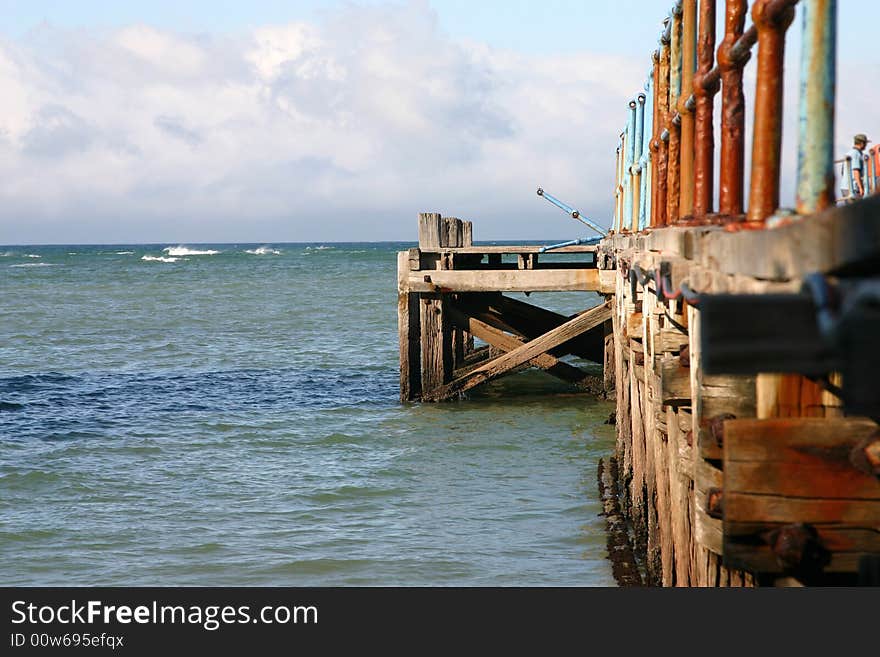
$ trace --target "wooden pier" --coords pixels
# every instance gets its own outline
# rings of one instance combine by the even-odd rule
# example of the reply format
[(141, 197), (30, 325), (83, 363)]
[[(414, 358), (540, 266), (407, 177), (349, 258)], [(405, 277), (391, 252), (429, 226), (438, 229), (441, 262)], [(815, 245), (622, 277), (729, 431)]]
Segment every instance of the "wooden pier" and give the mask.
[[(808, 274), (863, 276), (880, 273), (880, 196), (857, 204), (830, 210), (774, 230), (730, 232), (719, 226), (672, 227), (613, 237), (600, 244), (598, 266), (615, 273), (614, 314), (614, 359), (617, 412), (616, 466), (624, 511), (631, 524), (636, 551), (644, 556), (645, 582), (667, 586), (748, 586), (780, 581), (805, 584), (856, 583), (874, 573), (880, 548), (880, 436), (876, 420), (848, 413), (841, 398), (860, 399), (860, 389), (845, 395), (819, 378), (784, 372), (821, 371), (828, 366), (829, 353), (816, 345), (817, 310), (809, 296), (800, 292)], [(861, 352), (843, 350), (832, 360), (854, 386), (870, 385), (846, 360), (858, 359), (875, 368), (880, 362), (874, 346)], [(878, 314), (866, 306), (864, 313), (854, 311), (853, 320), (877, 339)], [(709, 358), (719, 367), (735, 374), (706, 373)], [(688, 302), (680, 289), (700, 292)]]
[[(782, 582), (802, 584), (857, 583), (860, 572), (874, 572), (880, 552), (880, 428), (874, 419), (848, 413), (844, 399), (863, 399), (864, 395), (846, 395), (814, 376), (782, 372), (821, 370), (832, 364), (851, 379), (859, 375), (846, 361), (846, 352), (831, 356), (815, 345), (816, 308), (801, 292), (808, 274), (847, 275), (855, 282), (880, 272), (880, 200), (880, 196), (768, 231), (729, 231), (720, 226), (672, 227), (613, 235), (595, 247), (577, 246), (561, 250), (581, 260), (542, 262), (538, 246), (473, 246), (470, 223), (434, 214), (419, 215), (420, 246), (398, 254), (401, 400), (432, 402), (456, 399), (482, 383), (534, 366), (580, 389), (617, 398), (617, 441), (611, 471), (618, 473), (614, 485), (643, 583), (669, 586), (749, 586)], [(569, 317), (505, 295), (507, 291), (592, 291), (604, 296), (605, 302)], [(568, 353), (604, 365), (600, 378), (560, 359)], [(860, 327), (878, 335), (880, 311), (858, 316)], [(876, 351), (855, 357), (880, 366)], [(742, 341), (743, 326), (758, 327)], [(475, 337), (487, 344), (475, 348)]]
[[(504, 294), (511, 292), (592, 291), (606, 294), (613, 291), (613, 272), (601, 271), (595, 265), (596, 246), (570, 246), (552, 252), (572, 255), (572, 260), (541, 262), (540, 246), (473, 246), (471, 222), (427, 212), (419, 216), (419, 247), (398, 253), (398, 302), (401, 390), (401, 401), (439, 401), (457, 397), (479, 385), (532, 365), (574, 386), (596, 391), (604, 388), (601, 379), (561, 359), (569, 354), (602, 364), (609, 352), (611, 308), (607, 302), (570, 318)], [(476, 349), (475, 337), (486, 344)]]
[[(825, 0), (753, 0), (751, 27), (746, 31), (747, 0), (725, 0), (725, 37), (715, 52), (716, 0), (677, 0), (664, 25), (645, 87), (630, 101), (617, 152), (614, 213), (609, 234), (597, 247), (568, 247), (555, 253), (594, 253), (590, 261), (550, 262), (534, 247), (473, 247), (471, 224), (429, 213), (419, 217), (419, 248), (399, 254), (401, 397), (403, 401), (452, 399), (492, 379), (532, 365), (586, 390), (616, 396), (616, 454), (598, 469), (611, 536), (609, 551), (634, 556), (614, 569), (627, 583), (673, 586), (880, 584), (880, 291), (880, 195), (859, 199), (852, 193), (835, 206), (834, 140), (836, 4)], [(793, 208), (783, 208), (780, 191), (785, 39), (796, 10), (803, 13), (796, 200)], [(605, 302), (568, 318), (505, 295), (505, 291), (592, 291), (605, 296)], [(746, 202), (743, 70), (757, 45), (751, 174)], [(568, 353), (604, 364), (601, 380), (559, 358)], [(715, 172), (714, 96), (721, 95), (720, 165)], [(719, 209), (713, 210), (717, 177)], [(474, 349), (474, 336), (488, 344)]]

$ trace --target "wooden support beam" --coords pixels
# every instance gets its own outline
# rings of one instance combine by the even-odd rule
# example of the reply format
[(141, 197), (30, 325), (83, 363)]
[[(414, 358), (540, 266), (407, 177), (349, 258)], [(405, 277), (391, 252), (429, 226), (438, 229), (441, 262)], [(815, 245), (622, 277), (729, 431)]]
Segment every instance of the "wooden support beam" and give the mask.
[(610, 305), (606, 303), (578, 316), (553, 330), (489, 362), (463, 377), (455, 380), (439, 389), (423, 393), (423, 399), (433, 401), (447, 399), (481, 384), (503, 375), (512, 369), (527, 363), (533, 359), (574, 337), (599, 325), (611, 317)]
[(442, 220), (442, 229), (440, 246), (444, 248), (460, 248), (462, 245), (462, 221), (454, 217), (444, 217)]
[(730, 233), (720, 230), (707, 233), (699, 242), (695, 256), (704, 267), (727, 274), (743, 274), (767, 280), (784, 280), (802, 277), (812, 272), (833, 273), (854, 273), (875, 266), (880, 256), (880, 224), (876, 221), (880, 208), (880, 196), (875, 195), (851, 204), (831, 208), (820, 213), (772, 230)]
[(547, 291), (583, 291), (612, 292), (601, 285), (597, 269), (539, 269), (537, 270), (479, 270), (415, 272), (410, 275), (408, 282), (410, 291), (423, 292), (475, 292), (496, 291), (500, 292)]
[[(451, 321), (456, 325), (504, 352), (509, 352), (523, 345), (527, 342), (519, 337), (510, 335), (475, 318), (456, 308), (449, 308)], [(537, 355), (528, 363), (564, 381), (578, 386), (587, 385), (591, 378), (585, 371), (559, 360), (548, 353)]]
[(434, 249), (439, 249), (441, 245), (442, 225), (442, 219), (440, 213), (420, 213), (419, 216), (418, 230), (419, 248), (423, 251)]
[(826, 571), (855, 571), (859, 555), (880, 552), (880, 478), (871, 470), (870, 458), (860, 458), (860, 451), (874, 447), (874, 454), (880, 452), (878, 425), (871, 420), (859, 418), (776, 418), (772, 419), (727, 420), (724, 425), (724, 560), (738, 567), (773, 573), (785, 571), (784, 558), (773, 552), (773, 533), (783, 527), (804, 524), (811, 526), (820, 545), (832, 554)]
[(449, 320), (445, 312), (443, 295), (435, 294), (421, 294), (420, 312), (421, 322), (421, 379), (422, 399), (428, 398), (441, 388), (451, 379), (454, 368), (452, 344), (452, 333), (449, 329)]
[[(536, 338), (568, 321), (569, 317), (517, 299), (499, 294), (481, 295), (468, 300), (464, 309), (471, 315), (499, 329), (522, 336), (528, 340)], [(597, 328), (581, 335), (553, 350), (551, 354), (558, 357), (570, 353), (597, 363), (602, 363), (604, 346), (604, 331)]]
[(691, 384), (689, 368), (683, 367), (679, 357), (675, 356), (665, 356), (660, 361), (661, 397), (661, 404), (665, 406), (691, 406)]
[(472, 221), (462, 221), (462, 229), (461, 236), (462, 234), (461, 247), (464, 248), (468, 248), (472, 247), (473, 238)]
[(413, 401), (419, 398), (421, 393), (420, 340), (421, 330), (420, 325), (419, 294), (407, 291), (406, 283), (411, 265), (410, 252), (403, 251), (398, 253), (398, 318), (399, 340), (400, 388), (400, 398), (402, 402)]

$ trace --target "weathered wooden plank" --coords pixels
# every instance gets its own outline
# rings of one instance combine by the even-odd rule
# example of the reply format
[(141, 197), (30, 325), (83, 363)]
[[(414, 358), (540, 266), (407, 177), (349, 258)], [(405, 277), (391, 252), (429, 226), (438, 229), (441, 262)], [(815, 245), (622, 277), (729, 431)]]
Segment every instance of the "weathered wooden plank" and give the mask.
[(727, 420), (724, 425), (725, 435), (725, 461), (788, 462), (805, 464), (814, 463), (816, 458), (832, 458), (839, 461), (846, 461), (852, 447), (878, 430), (878, 424), (867, 418), (788, 418), (784, 419), (747, 419)]
[(460, 219), (453, 217), (443, 217), (441, 220), (441, 237), (440, 246), (444, 248), (458, 248), (462, 246), (462, 223)]
[(420, 272), (409, 277), (409, 287), (411, 291), (424, 292), (476, 292), (495, 291), (499, 292), (548, 291), (589, 291), (606, 292), (599, 280), (598, 269), (539, 269), (535, 270), (454, 270), (444, 271), (436, 270), (429, 273)]
[[(723, 489), (723, 472), (705, 460), (697, 458), (694, 465), (694, 500), (695, 504), (694, 511), (695, 524), (694, 531), (695, 541), (700, 545), (716, 554), (722, 554), (722, 523), (720, 519), (711, 517), (706, 509), (711, 489)], [(727, 496), (725, 492), (724, 501), (726, 510)]]
[(594, 328), (611, 317), (610, 306), (606, 303), (572, 319), (559, 327), (493, 360), (461, 378), (455, 380), (440, 389), (432, 391), (423, 390), (423, 399), (442, 400), (500, 376), (514, 368), (527, 363), (537, 356), (546, 352), (583, 332)]
[(634, 312), (628, 316), (626, 320), (625, 331), (626, 336), (642, 340), (643, 336), (643, 316), (641, 312)]
[(838, 463), (823, 462), (807, 464), (794, 462), (786, 463), (773, 463), (725, 461), (725, 475), (729, 491), (746, 491), (750, 494), (761, 495), (769, 495), (776, 494), (793, 497), (814, 497), (828, 499), (880, 499), (880, 484), (874, 476), (856, 471), (850, 464), (842, 462)]
[(420, 325), (419, 294), (407, 291), (406, 283), (410, 267), (410, 254), (406, 251), (398, 253), (398, 321), (399, 343), (400, 397), (402, 402), (417, 400), (421, 393), (420, 334)]
[(473, 225), (471, 221), (462, 221), (462, 228), (461, 233), (462, 237), (461, 242), (461, 248), (468, 248), (472, 247), (473, 243)]
[[(780, 573), (786, 570), (768, 545), (757, 545), (728, 541), (725, 546), (724, 561), (733, 567), (758, 573)], [(822, 570), (827, 573), (851, 573), (858, 572), (860, 552), (850, 552), (833, 551), (830, 556), (830, 563)], [(831, 533), (820, 528), (818, 537), (823, 544), (827, 543)]]
[(661, 397), (661, 403), (665, 405), (678, 406), (691, 404), (691, 390), (690, 369), (682, 366), (681, 361), (678, 357), (668, 356), (660, 359)]
[(432, 249), (437, 249), (441, 247), (442, 219), (440, 213), (419, 213), (418, 231), (419, 247), (423, 252)]
[(688, 503), (688, 494), (692, 472), (689, 451), (687, 455), (687, 473), (683, 473), (682, 445), (688, 450), (676, 409), (666, 407), (669, 456), (669, 476), (671, 523), (672, 540), (673, 544), (675, 584), (681, 586), (689, 586), (689, 567), (691, 556), (691, 534), (690, 509)]
[(806, 219), (775, 229), (760, 231), (741, 231), (734, 233), (714, 231), (699, 239), (697, 256), (704, 267), (728, 274), (745, 274), (759, 279), (783, 280), (801, 277), (813, 272), (834, 273), (850, 273), (876, 262), (880, 254), (880, 224), (876, 221), (880, 210), (880, 196), (872, 196), (857, 203), (834, 207)]
[(660, 331), (655, 342), (655, 351), (659, 353), (668, 352), (678, 352), (689, 343), (689, 338), (688, 333), (679, 330), (673, 327), (663, 327)]
[(778, 495), (754, 494), (730, 491), (724, 491), (724, 513), (731, 523), (742, 522), (790, 523), (795, 522), (812, 523), (836, 523), (859, 527), (880, 527), (880, 499), (864, 499), (850, 500), (803, 498), (795, 498)]
[(724, 506), (725, 558), (758, 571), (777, 572), (783, 569), (761, 537), (779, 526), (806, 523), (814, 526), (824, 547), (834, 553), (828, 571), (854, 570), (855, 558), (846, 559), (836, 552), (871, 553), (880, 550), (880, 479), (863, 469), (867, 464), (854, 457), (877, 431), (877, 423), (863, 418), (775, 418), (758, 420), (730, 420), (724, 423)]
[[(468, 313), (478, 318), (506, 331), (518, 334), (528, 339), (533, 339), (561, 325), (572, 318), (505, 295), (496, 295), (481, 295), (487, 312), (495, 315), (494, 321), (486, 318), (481, 314)], [(551, 352), (555, 357), (571, 353), (595, 362), (601, 362), (601, 358), (604, 339), (604, 329), (597, 328), (565, 343)], [(502, 323), (509, 328), (505, 328), (499, 324)]]
[(451, 335), (449, 328), (449, 321), (444, 312), (442, 295), (432, 294), (422, 294), (420, 306), (421, 330), (421, 377), (422, 399), (428, 399), (450, 379), (454, 368)]
[[(481, 254), (486, 255), (493, 254), (497, 255), (508, 254), (533, 254), (541, 252), (541, 246), (527, 245), (479, 245), (477, 246), (467, 246), (451, 249), (457, 254)], [(577, 246), (562, 247), (558, 249), (554, 249), (552, 253), (575, 254), (595, 253), (597, 248), (595, 245), (575, 245)], [(423, 250), (430, 252), (436, 252), (441, 249), (438, 244), (433, 247), (429, 247)], [(472, 222), (463, 222), (464, 225)]]

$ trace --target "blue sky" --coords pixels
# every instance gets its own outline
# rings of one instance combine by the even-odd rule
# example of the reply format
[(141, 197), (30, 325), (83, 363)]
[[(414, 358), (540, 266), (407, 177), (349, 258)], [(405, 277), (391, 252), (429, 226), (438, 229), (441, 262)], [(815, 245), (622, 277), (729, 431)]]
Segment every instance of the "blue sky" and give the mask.
[[(334, 2), (263, 0), (118, 1), (0, 0), (0, 243), (411, 239), (417, 211), (431, 210), (473, 219), (476, 239), (536, 239), (577, 234), (579, 226), (534, 198), (539, 183), (606, 225), (610, 216), (614, 150), (628, 99), (640, 90), (669, 0), (562, 1), (522, 2), (439, 0)], [(880, 139), (878, 115), (880, 55), (870, 46), (880, 20), (880, 2), (840, 0), (840, 57), (838, 151), (855, 131)], [(795, 22), (789, 47), (784, 191), (791, 191), (800, 22)]]

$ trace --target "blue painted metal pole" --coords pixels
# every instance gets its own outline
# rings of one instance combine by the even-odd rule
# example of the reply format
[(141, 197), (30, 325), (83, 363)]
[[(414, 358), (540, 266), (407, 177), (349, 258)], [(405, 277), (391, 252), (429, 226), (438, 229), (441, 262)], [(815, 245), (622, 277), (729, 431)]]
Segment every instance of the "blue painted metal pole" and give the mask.
[(653, 84), (653, 67), (645, 87), (645, 93), (646, 99), (644, 111), (640, 165), (641, 171), (640, 182), (641, 186), (638, 229), (643, 230), (647, 224), (647, 218), (650, 214), (651, 188), (651, 157), (650, 143), (653, 133), (653, 104), (654, 99)]
[(641, 168), (641, 164), (644, 129), (644, 113), (646, 97), (644, 93), (640, 93), (637, 99), (634, 138), (634, 151), (632, 165), (633, 204), (632, 213), (627, 219), (630, 223), (634, 232), (638, 230), (639, 220), (639, 212), (641, 204), (642, 181)]
[(636, 101), (630, 101), (626, 130), (625, 143), (624, 178), (624, 208), (623, 212), (621, 230), (629, 228), (628, 222), (631, 221), (633, 204), (633, 183), (631, 170), (634, 159), (635, 126), (636, 120)]
[(837, 0), (806, 0), (803, 4), (803, 43), (802, 48), (799, 116), (798, 177), (796, 209), (801, 214), (811, 214), (834, 204), (834, 132), (836, 65)]
[(544, 253), (548, 251), (569, 246), (572, 246), (584, 244), (596, 244), (603, 238), (580, 238), (577, 239), (541, 247), (538, 253)]
[(607, 231), (602, 228), (590, 220), (582, 216), (579, 211), (571, 207), (539, 187), (536, 194), (544, 198), (557, 207), (563, 210), (573, 218), (583, 223), (598, 233), (603, 237), (607, 235)]

